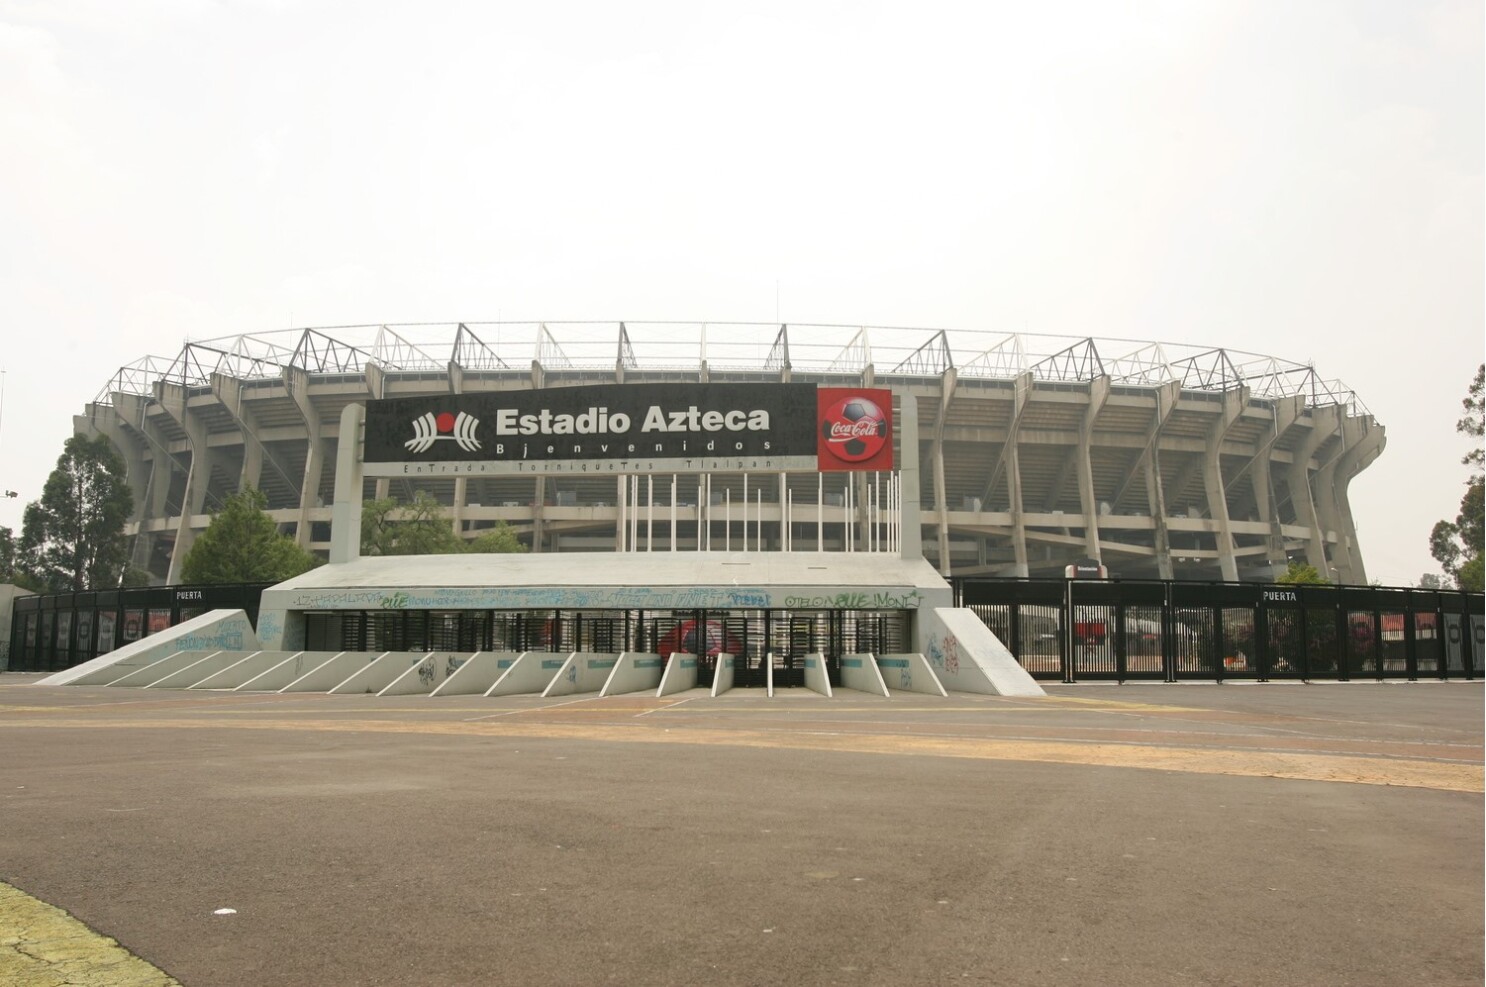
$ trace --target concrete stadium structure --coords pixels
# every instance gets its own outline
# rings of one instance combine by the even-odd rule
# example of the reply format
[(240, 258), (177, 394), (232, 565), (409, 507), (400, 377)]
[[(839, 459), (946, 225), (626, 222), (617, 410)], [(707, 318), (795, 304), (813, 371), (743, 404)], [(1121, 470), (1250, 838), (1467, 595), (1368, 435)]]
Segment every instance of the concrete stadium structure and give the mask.
[[(271, 516), (312, 550), (328, 555), (342, 410), (371, 399), (599, 384), (789, 381), (892, 389), (895, 413), (911, 400), (920, 422), (918, 496), (923, 554), (943, 575), (1056, 576), (1076, 560), (1099, 559), (1114, 577), (1269, 581), (1293, 558), (1308, 562), (1337, 582), (1365, 585), (1367, 576), (1348, 500), (1348, 485), (1385, 447), (1385, 433), (1350, 389), (1304, 365), (1236, 350), (1147, 342), (940, 330), (779, 324), (627, 323), (454, 323), (287, 330), (186, 342), (173, 358), (145, 357), (120, 369), (74, 422), (78, 433), (107, 435), (124, 455), (135, 496), (134, 562), (161, 583), (178, 583), (184, 553), (226, 497), (248, 486), (265, 491)], [(626, 477), (366, 477), (362, 496), (407, 499), (423, 489), (445, 504), (452, 526), (468, 539), (504, 520), (534, 553), (614, 551), (624, 545)], [(749, 503), (753, 549), (783, 547), (791, 504), (867, 510), (869, 478), (739, 475), (669, 477), (644, 489), (654, 511), (644, 537), (683, 549), (712, 545), (718, 502)], [(850, 536), (844, 524), (819, 536), (828, 552)]]

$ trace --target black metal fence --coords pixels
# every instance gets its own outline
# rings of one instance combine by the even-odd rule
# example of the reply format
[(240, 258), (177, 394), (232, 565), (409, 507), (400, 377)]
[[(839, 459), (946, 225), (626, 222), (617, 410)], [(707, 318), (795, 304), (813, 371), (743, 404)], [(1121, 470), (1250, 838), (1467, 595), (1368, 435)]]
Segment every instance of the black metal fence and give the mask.
[[(1481, 678), (1484, 663), (1482, 593), (1394, 588), (1072, 580), (962, 579), (952, 580), (956, 602), (975, 611), (1035, 678), (1057, 681), (1355, 679)], [(260, 594), (271, 584), (160, 587), (18, 597), (13, 605), (9, 669), (46, 672), (66, 668), (215, 608), (242, 608), (256, 625)], [(574, 641), (637, 640), (661, 641), (668, 629), (687, 619), (706, 629), (718, 621), (723, 633), (768, 651), (793, 655), (797, 636), (810, 636), (809, 646), (867, 650), (906, 650), (906, 625), (871, 613), (724, 612), (637, 615), (617, 628), (612, 615), (582, 625), (580, 614), (544, 615)], [(496, 612), (329, 614), (311, 630), (330, 648), (418, 645), (450, 650), (475, 650), (500, 640), (530, 645), (528, 637), (541, 634), (542, 622)]]
[(956, 602), (975, 611), (1035, 678), (1060, 681), (1309, 680), (1480, 678), (1483, 664), (1483, 595), (1479, 593), (1374, 587), (1157, 582), (954, 579)]
[(261, 593), (272, 583), (193, 586), (171, 586), (16, 597), (13, 605), (8, 668), (14, 671), (52, 671), (68, 668), (213, 609), (243, 609), (255, 626)]

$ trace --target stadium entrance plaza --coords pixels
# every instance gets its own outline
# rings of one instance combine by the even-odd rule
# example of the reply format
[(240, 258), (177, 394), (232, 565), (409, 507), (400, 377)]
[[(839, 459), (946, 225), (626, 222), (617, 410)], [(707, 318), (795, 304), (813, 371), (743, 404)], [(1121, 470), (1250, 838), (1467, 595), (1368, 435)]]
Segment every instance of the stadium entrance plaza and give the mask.
[[(0, 879), (22, 893), (0, 888), (0, 979), (8, 983), (182, 983), (187, 985), (364, 984), (1480, 984), (1483, 966), (1482, 688), (1480, 683), (1047, 686), (1047, 697), (819, 695), (805, 690), (736, 690), (714, 700), (700, 689), (668, 697), (449, 699), (161, 692), (34, 687), (38, 675), (0, 675)], [(35, 932), (36, 899), (60, 907), (98, 934)], [(128, 980), (105, 936), (137, 956)]]

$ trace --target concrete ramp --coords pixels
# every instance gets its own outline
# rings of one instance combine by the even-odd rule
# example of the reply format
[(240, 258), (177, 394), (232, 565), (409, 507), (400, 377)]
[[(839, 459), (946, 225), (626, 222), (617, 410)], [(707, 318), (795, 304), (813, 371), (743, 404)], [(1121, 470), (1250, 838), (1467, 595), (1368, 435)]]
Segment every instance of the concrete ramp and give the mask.
[(736, 657), (728, 653), (720, 653), (717, 657), (713, 682), (710, 693), (711, 698), (715, 698), (733, 688), (736, 672)]
[(332, 694), (377, 694), (402, 675), (428, 658), (430, 652), (388, 652), (381, 654), (375, 661), (356, 669), (326, 691)]
[(902, 654), (886, 654), (876, 656), (876, 664), (886, 686), (891, 690), (914, 692), (945, 697), (949, 694), (939, 680), (925, 655), (913, 653)]
[(698, 679), (698, 660), (696, 655), (680, 652), (675, 652), (670, 655), (656, 693), (657, 698), (696, 687)]
[(213, 610), (77, 665), (54, 673), (37, 681), (37, 685), (49, 686), (70, 685), (99, 685), (118, 680), (130, 672), (182, 651), (211, 652), (226, 650), (252, 650), (262, 647), (244, 610)]
[(255, 652), (232, 651), (217, 651), (194, 663), (151, 683), (147, 688), (154, 689), (170, 688), (177, 689), (186, 689), (220, 671), (248, 657)]
[(403, 673), (379, 692), (378, 696), (405, 695), (429, 695), (461, 667), (471, 657), (470, 653), (432, 652), (427, 655), (426, 659)]
[(614, 653), (592, 653), (576, 652), (571, 654), (542, 693), (543, 697), (549, 697), (593, 692), (597, 693), (603, 688), (610, 674), (618, 662), (619, 655)]
[(359, 670), (380, 659), (386, 653), (372, 652), (347, 652), (339, 653), (330, 659), (312, 668), (277, 691), (284, 693), (309, 692), (328, 692)]
[(517, 652), (476, 652), (430, 693), (431, 697), (454, 695), (484, 695), (495, 683), (522, 655)]
[[(335, 659), (346, 652), (322, 652), (302, 651), (293, 653), (283, 660), (266, 669), (237, 687), (233, 691), (256, 692), (278, 692), (310, 671)], [(358, 653), (366, 660), (376, 657), (378, 653)], [(284, 652), (270, 652), (270, 654), (284, 654)]]
[(980, 619), (968, 608), (939, 607), (920, 611), (920, 636), (926, 643), (924, 653), (944, 688), (956, 691), (1007, 696), (1042, 696), (1046, 693)]
[(885, 697), (890, 696), (874, 656), (869, 653), (843, 655), (840, 661), (842, 687)]
[(501, 675), (484, 695), (488, 697), (541, 693), (564, 668), (571, 657), (551, 652), (525, 652), (508, 668)]
[(110, 680), (106, 684), (111, 687), (142, 688), (183, 669), (187, 669), (215, 653), (210, 651), (180, 651), (128, 672), (118, 678)]
[(292, 652), (263, 650), (255, 652), (196, 683), (187, 688), (194, 690), (229, 690), (234, 689), (253, 678), (300, 653)]

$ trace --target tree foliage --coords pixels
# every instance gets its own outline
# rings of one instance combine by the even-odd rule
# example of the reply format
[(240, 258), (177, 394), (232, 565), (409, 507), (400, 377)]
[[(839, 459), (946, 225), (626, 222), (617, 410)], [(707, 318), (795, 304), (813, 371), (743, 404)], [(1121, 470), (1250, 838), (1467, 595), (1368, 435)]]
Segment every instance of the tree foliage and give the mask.
[(1479, 590), (1483, 589), (1483, 548), (1486, 541), (1486, 497), (1483, 493), (1483, 459), (1486, 455), (1481, 442), (1486, 430), (1486, 364), (1481, 364), (1462, 404), (1465, 413), (1456, 423), (1456, 431), (1475, 440), (1471, 449), (1461, 460), (1470, 468), (1466, 491), (1454, 521), (1440, 520), (1432, 529), (1429, 540), (1431, 554), (1460, 589)]
[(197, 537), (182, 562), (182, 578), (189, 583), (279, 582), (319, 565), (319, 560), (289, 537), (279, 533), (277, 525), (266, 513), (267, 497), (260, 491), (249, 488), (228, 498), (205, 531)]
[(515, 531), (504, 521), (498, 521), (495, 527), (483, 532), (467, 544), (466, 550), (471, 553), (519, 553), (525, 551), (525, 547), (521, 544)]
[(438, 501), (424, 491), (418, 491), (411, 503), (404, 504), (394, 497), (371, 500), (363, 503), (362, 516), (361, 553), (365, 556), (455, 554), (464, 551), (462, 540), (458, 538)]
[(1291, 561), (1287, 567), (1287, 571), (1275, 579), (1277, 584), (1304, 584), (1327, 585), (1330, 581), (1326, 578), (1312, 565), (1298, 561)]
[(18, 552), (18, 567), (35, 581), (36, 587), (48, 592), (64, 592), (117, 587), (127, 564), (128, 552), (123, 530), (133, 507), (133, 495), (126, 481), (124, 461), (106, 437), (70, 436), (53, 472), (49, 475), (40, 500), (27, 505), (23, 517), (23, 530)]
[(434, 497), (419, 490), (411, 503), (404, 503), (393, 497), (365, 501), (362, 511), (361, 554), (367, 556), (521, 552), (525, 550), (513, 529), (503, 521), (468, 543), (456, 534), (443, 508)]

